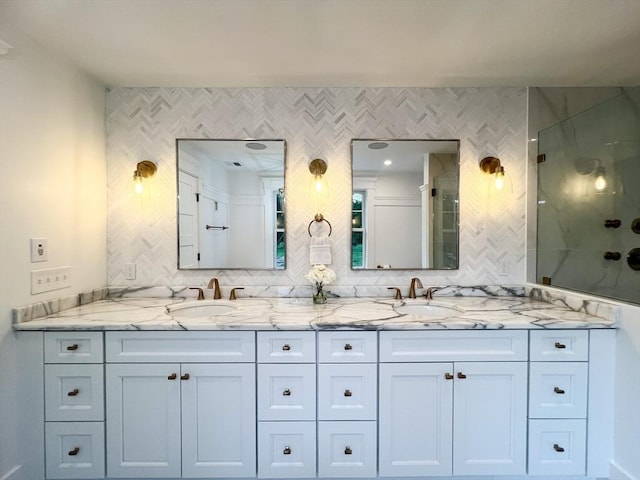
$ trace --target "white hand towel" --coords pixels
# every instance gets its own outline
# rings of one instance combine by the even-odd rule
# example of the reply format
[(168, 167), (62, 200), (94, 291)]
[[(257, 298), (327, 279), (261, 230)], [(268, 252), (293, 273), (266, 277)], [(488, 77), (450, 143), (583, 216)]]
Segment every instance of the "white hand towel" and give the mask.
[(310, 265), (319, 264), (330, 265), (332, 262), (331, 247), (327, 244), (322, 245), (310, 245)]

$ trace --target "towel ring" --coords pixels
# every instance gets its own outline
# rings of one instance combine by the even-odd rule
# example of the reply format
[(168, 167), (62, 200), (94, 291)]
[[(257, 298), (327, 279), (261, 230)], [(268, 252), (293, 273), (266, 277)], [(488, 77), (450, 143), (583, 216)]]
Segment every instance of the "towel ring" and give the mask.
[(332, 232), (332, 227), (329, 221), (324, 218), (322, 214), (316, 214), (313, 220), (309, 223), (308, 228), (308, 233), (311, 238), (312, 236), (310, 229), (311, 225), (315, 222), (326, 222), (329, 226), (329, 232), (328, 236), (330, 236)]

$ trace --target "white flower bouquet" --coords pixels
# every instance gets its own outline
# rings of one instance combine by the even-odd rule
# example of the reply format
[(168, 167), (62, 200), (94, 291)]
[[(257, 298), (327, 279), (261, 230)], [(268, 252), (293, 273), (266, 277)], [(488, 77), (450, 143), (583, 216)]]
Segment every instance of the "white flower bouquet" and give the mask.
[(336, 278), (335, 272), (331, 269), (322, 264), (315, 264), (306, 276), (304, 277), (315, 285), (315, 291), (313, 295), (313, 299), (314, 303), (326, 303), (327, 297), (326, 293), (323, 289), (324, 285), (327, 285), (333, 282)]

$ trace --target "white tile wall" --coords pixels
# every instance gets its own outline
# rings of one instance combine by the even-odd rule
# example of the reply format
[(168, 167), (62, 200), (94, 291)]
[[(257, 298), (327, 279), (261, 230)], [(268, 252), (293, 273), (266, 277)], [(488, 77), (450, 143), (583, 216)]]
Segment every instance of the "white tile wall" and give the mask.
[[(129, 286), (202, 284), (215, 273), (225, 285), (306, 285), (304, 274), (309, 270), (307, 226), (315, 213), (306, 202), (309, 174), (307, 166), (311, 158), (324, 158), (329, 166), (327, 174), (331, 189), (331, 205), (324, 212), (334, 227), (332, 241), (336, 285), (403, 285), (416, 273), (428, 284), (520, 284), (524, 283), (525, 249), (526, 88), (462, 88), (440, 89), (404, 88), (115, 88), (107, 94), (108, 231), (108, 284)], [(286, 178), (287, 198), (287, 271), (178, 271), (176, 265), (175, 137), (210, 138), (285, 138), (288, 146)], [(461, 138), (460, 247), (460, 269), (455, 271), (377, 271), (359, 272), (350, 270), (350, 142), (351, 138)], [(500, 157), (513, 186), (498, 195), (478, 166), (478, 160), (488, 154)], [(133, 196), (132, 175), (136, 162), (148, 158), (158, 163), (158, 173), (149, 183), (152, 191), (143, 200)], [(137, 263), (137, 280), (124, 280), (124, 263)], [(509, 274), (498, 276), (497, 261), (505, 261)]]

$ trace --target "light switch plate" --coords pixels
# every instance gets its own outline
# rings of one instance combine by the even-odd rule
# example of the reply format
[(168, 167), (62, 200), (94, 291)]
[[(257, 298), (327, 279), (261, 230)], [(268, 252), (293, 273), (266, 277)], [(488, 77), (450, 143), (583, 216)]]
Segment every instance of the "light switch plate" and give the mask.
[(71, 267), (68, 266), (56, 268), (39, 270), (35, 270), (31, 272), (31, 293), (34, 294), (71, 287)]
[(32, 263), (39, 262), (43, 262), (48, 260), (48, 238), (31, 238), (30, 241), (31, 261)]

